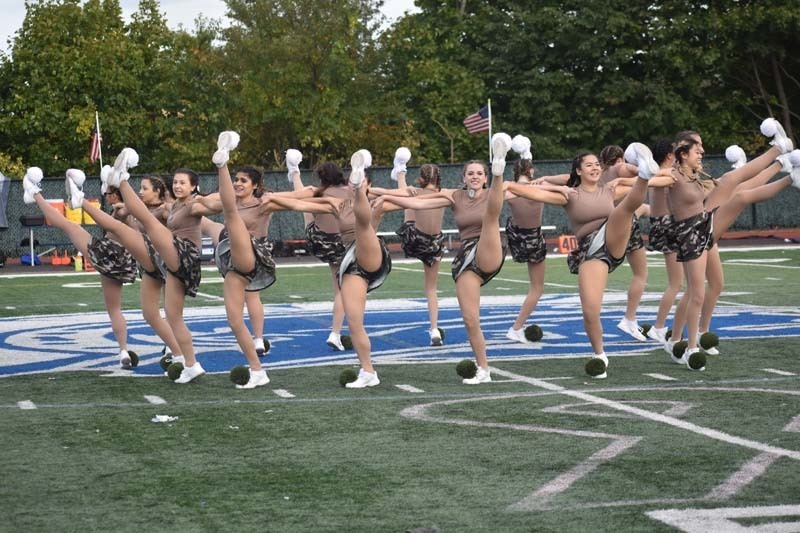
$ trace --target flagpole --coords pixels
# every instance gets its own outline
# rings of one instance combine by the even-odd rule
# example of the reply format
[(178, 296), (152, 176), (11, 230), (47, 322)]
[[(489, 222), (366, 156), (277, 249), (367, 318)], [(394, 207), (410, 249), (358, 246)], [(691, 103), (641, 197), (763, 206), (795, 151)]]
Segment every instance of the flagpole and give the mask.
[(491, 104), (491, 100), (487, 99), (488, 116), (489, 126), (489, 161), (493, 160), (492, 159), (492, 150), (491, 146), (492, 132), (492, 121)]
[(97, 110), (95, 113), (96, 124), (96, 128), (98, 139), (98, 150), (100, 164), (101, 170), (103, 166), (102, 153), (102, 138), (100, 130), (99, 121), (99, 115)]

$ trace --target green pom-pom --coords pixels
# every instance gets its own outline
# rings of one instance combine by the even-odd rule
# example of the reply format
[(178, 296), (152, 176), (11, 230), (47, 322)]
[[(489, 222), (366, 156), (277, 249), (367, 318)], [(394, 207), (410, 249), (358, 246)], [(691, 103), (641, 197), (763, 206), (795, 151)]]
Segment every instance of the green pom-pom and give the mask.
[(665, 340), (668, 341), (671, 339), (672, 333), (672, 329), (668, 329), (665, 334)]
[(353, 349), (353, 345), (352, 340), (350, 335), (344, 334), (345, 335), (341, 335), (340, 339), (342, 344), (345, 349), (345, 350), (349, 350)]
[(167, 369), (167, 373), (169, 378), (174, 381), (179, 378), (184, 368), (184, 364), (177, 362), (179, 363), (173, 363), (169, 365)]
[(358, 375), (355, 369), (351, 368), (345, 368), (340, 374), (339, 378), (339, 382), (342, 387), (345, 387), (347, 383), (353, 382), (357, 379)]
[(137, 367), (139, 363), (139, 357), (137, 353), (129, 350), (128, 353), (129, 354), (131, 367)]
[(439, 327), (437, 327), (440, 337), (443, 343), (445, 340), (445, 330)]
[(688, 361), (688, 366), (693, 370), (704, 370), (705, 368), (707, 358), (705, 354), (700, 351), (690, 354)]
[(673, 356), (679, 359), (682, 358), (687, 348), (688, 344), (688, 340), (683, 340), (676, 342), (673, 346)]
[(588, 360), (585, 365), (585, 370), (588, 375), (592, 377), (596, 377), (601, 375), (606, 372), (606, 366), (602, 359), (594, 357)]
[(465, 379), (470, 379), (474, 377), (477, 373), (477, 366), (474, 360), (470, 359), (464, 359), (457, 364), (456, 371), (458, 375)]
[(652, 324), (646, 323), (640, 325), (640, 329), (643, 335), (646, 336), (652, 327)]
[(541, 328), (537, 325), (531, 325), (525, 328), (524, 333), (526, 339), (531, 342), (537, 342), (541, 340), (543, 336), (543, 332)]
[(714, 333), (710, 331), (704, 333), (700, 336), (699, 343), (702, 348), (707, 350), (708, 349), (715, 347), (719, 345), (719, 337)]
[(162, 369), (162, 370), (166, 372), (171, 364), (172, 364), (172, 356), (170, 356), (164, 355), (160, 360), (159, 362)]
[(238, 365), (233, 367), (230, 371), (229, 377), (231, 381), (235, 384), (240, 385), (245, 385), (249, 380), (250, 376), (250, 372), (249, 367), (242, 365)]

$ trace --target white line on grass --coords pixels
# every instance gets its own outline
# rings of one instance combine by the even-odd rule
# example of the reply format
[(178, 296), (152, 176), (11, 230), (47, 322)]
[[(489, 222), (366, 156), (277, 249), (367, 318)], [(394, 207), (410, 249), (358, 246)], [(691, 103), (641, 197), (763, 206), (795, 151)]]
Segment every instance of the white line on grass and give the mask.
[[(798, 522), (778, 521), (767, 522), (764, 518), (771, 517), (796, 517), (800, 512), (800, 505), (782, 505), (778, 506), (759, 506), (732, 508), (710, 509), (673, 509), (649, 511), (644, 514), (686, 533), (704, 533), (710, 531), (740, 532), (753, 531), (762, 531), (781, 532), (798, 531)], [(759, 526), (753, 525), (748, 527), (742, 525), (741, 518), (757, 518)]]
[(415, 387), (411, 385), (405, 384), (397, 384), (396, 387), (401, 390), (408, 392), (415, 393), (421, 393), (426, 392), (423, 390)]
[(729, 478), (709, 492), (704, 498), (710, 500), (726, 500), (736, 495), (745, 487), (753, 482), (766, 472), (771, 465), (781, 458), (774, 454), (764, 452), (747, 462), (737, 471), (732, 474)]
[(274, 388), (273, 393), (282, 398), (293, 398), (296, 396), (284, 389), (275, 389)]
[(21, 401), (17, 402), (17, 406), (22, 410), (33, 410), (37, 409), (37, 406), (31, 401), (26, 401)]
[(532, 385), (586, 401), (604, 405), (613, 409), (633, 414), (649, 420), (666, 424), (724, 442), (763, 452), (768, 452), (800, 461), (800, 451), (791, 450), (769, 445), (716, 430), (704, 427), (672, 417), (652, 412), (629, 405), (578, 391), (570, 390), (555, 384), (549, 383), (539, 379), (529, 377), (498, 369), (492, 368), (493, 372), (506, 377), (523, 381)]
[(213, 301), (224, 301), (224, 298), (219, 296), (204, 293), (198, 292), (195, 295), (200, 296)]
[(657, 373), (646, 373), (643, 375), (656, 379), (664, 381), (676, 381), (676, 379), (672, 377), (663, 374)]
[(168, 403), (164, 399), (158, 396), (152, 395), (144, 395), (144, 398), (150, 403), (156, 405), (162, 405)]
[(768, 368), (764, 368), (766, 369), (761, 369), (765, 372), (771, 373), (783, 376), (794, 376), (797, 374), (790, 372), (776, 369)]

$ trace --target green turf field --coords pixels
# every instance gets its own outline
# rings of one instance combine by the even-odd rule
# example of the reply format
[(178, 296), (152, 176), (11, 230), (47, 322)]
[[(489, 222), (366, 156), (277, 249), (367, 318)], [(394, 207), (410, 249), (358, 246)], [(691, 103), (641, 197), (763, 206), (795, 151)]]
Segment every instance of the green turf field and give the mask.
[[(270, 386), (252, 391), (235, 390), (226, 375), (208, 375), (183, 388), (161, 378), (119, 378), (86, 371), (13, 376), (0, 379), (0, 531), (166, 531), (383, 532), (435, 527), (444, 532), (617, 531), (734, 531), (734, 525), (760, 531), (796, 531), (800, 523), (800, 338), (790, 337), (739, 339), (725, 344), (723, 356), (711, 357), (708, 371), (696, 374), (669, 362), (660, 349), (612, 358), (607, 381), (590, 381), (573, 358), (492, 362), (494, 383), (470, 389), (461, 384), (453, 364), (382, 364), (380, 387), (354, 392), (337, 386), (342, 365), (272, 370)], [(800, 299), (800, 249), (724, 252), (727, 304), (795, 309)], [(103, 310), (99, 288), (64, 288), (64, 284), (96, 282), (91, 274), (68, 277), (0, 277), (3, 316)], [(264, 302), (315, 301), (330, 292), (327, 267), (279, 269), (279, 280)], [(421, 297), (419, 264), (397, 264), (387, 284), (369, 298)], [(519, 294), (525, 291), (526, 270), (509, 261), (484, 294)], [(546, 292), (575, 293), (575, 281), (561, 259), (549, 259)], [(214, 305), (221, 292), (221, 283), (204, 283), (194, 305)], [(648, 292), (663, 286), (664, 270), (652, 255)], [(622, 267), (612, 277), (610, 289), (624, 292), (630, 269)], [(443, 296), (454, 295), (447, 263), (440, 287)], [(170, 423), (151, 422), (155, 415), (179, 417)], [(126, 304), (135, 307), (136, 289), (126, 291)]]

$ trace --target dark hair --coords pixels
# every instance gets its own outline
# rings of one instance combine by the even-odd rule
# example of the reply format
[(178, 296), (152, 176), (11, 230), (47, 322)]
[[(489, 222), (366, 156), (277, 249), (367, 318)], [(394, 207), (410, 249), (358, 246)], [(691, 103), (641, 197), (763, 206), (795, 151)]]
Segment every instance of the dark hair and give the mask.
[(418, 187), (424, 188), (430, 184), (434, 185), (437, 190), (441, 190), (441, 173), (439, 167), (434, 164), (423, 164), (420, 169), (420, 175), (417, 181)]
[(255, 188), (253, 195), (254, 197), (259, 198), (264, 194), (263, 176), (260, 170), (253, 166), (245, 165), (235, 169), (234, 175), (241, 173), (245, 174), (248, 177)]
[(530, 177), (534, 168), (531, 159), (520, 159), (515, 162), (513, 170), (513, 178), (515, 182), (519, 180), (520, 177), (524, 175)]
[(604, 170), (612, 166), (620, 159), (624, 158), (624, 151), (619, 145), (608, 145), (602, 149), (599, 155), (599, 159), (602, 169)]
[[(184, 167), (179, 167), (174, 171), (173, 175), (178, 174), (185, 174), (189, 176), (190, 180), (190, 184), (194, 187), (191, 193), (193, 195), (200, 194), (199, 185), (199, 175), (194, 171), (188, 168)], [(172, 194), (175, 198), (174, 192)]]
[(322, 196), (328, 187), (346, 185), (347, 182), (340, 167), (334, 163), (330, 162), (326, 162), (318, 166), (315, 171), (320, 181), (320, 186), (316, 191), (314, 195), (316, 197)]
[(586, 157), (594, 155), (592, 152), (584, 151), (578, 153), (572, 162), (570, 174), (569, 178), (566, 184), (569, 187), (576, 187), (581, 184), (581, 180), (580, 176), (577, 171), (580, 168), (583, 161)]
[(106, 189), (105, 195), (116, 195), (122, 201), (122, 197), (118, 187), (108, 185)]
[(669, 155), (674, 153), (674, 146), (672, 142), (667, 139), (659, 139), (654, 145), (652, 149), (653, 157), (656, 163), (660, 166), (663, 164), (667, 157)]
[(166, 189), (166, 185), (163, 179), (157, 176), (153, 175), (146, 175), (142, 177), (142, 180), (148, 180), (150, 183), (152, 188), (158, 195), (158, 197), (161, 202), (165, 201)]
[(674, 153), (675, 157), (678, 164), (682, 164), (682, 160), (681, 156), (687, 156), (690, 150), (695, 146), (701, 144), (696, 140), (692, 138), (688, 138), (675, 146)]
[[(481, 160), (468, 160), (464, 165), (462, 172), (462, 181), (466, 174), (467, 167), (473, 164), (478, 164), (482, 166), (486, 175), (488, 180), (489, 171), (487, 166), (485, 162)], [(462, 188), (467, 189), (466, 181), (464, 182)], [(485, 182), (482, 188), (487, 188), (487, 184)]]

